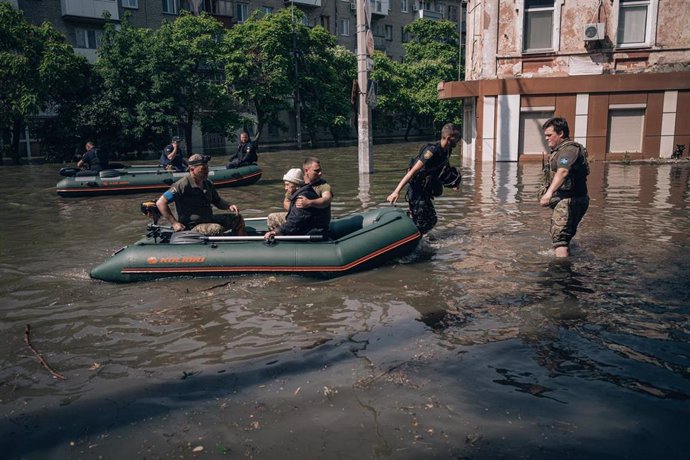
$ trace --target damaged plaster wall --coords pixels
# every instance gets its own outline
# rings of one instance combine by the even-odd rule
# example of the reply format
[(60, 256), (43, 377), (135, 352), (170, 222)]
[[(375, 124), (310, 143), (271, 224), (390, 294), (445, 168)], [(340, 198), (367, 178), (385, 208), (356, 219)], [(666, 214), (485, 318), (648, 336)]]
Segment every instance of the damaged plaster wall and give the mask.
[[(480, 20), (482, 24), (473, 31), (480, 33), (482, 37), (475, 37), (474, 53), (481, 52), (481, 57), (468, 55), (468, 60), (472, 65), (467, 74), (466, 79), (520, 78), (621, 73), (685, 71), (690, 70), (690, 28), (687, 24), (689, 0), (666, 0), (658, 2), (656, 29), (652, 31), (651, 45), (628, 49), (616, 46), (618, 0), (555, 0), (554, 18), (556, 31), (553, 52), (531, 53), (523, 52), (524, 0), (469, 0), (468, 5), (468, 22)], [(584, 41), (584, 31), (586, 26), (593, 23), (604, 23), (604, 40)], [(650, 15), (657, 10), (650, 8)]]

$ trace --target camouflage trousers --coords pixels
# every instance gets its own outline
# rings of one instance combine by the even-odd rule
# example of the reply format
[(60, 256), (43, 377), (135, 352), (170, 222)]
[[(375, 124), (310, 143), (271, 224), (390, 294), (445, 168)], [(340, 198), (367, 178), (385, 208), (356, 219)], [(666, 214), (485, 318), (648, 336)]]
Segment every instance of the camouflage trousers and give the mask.
[(270, 213), (267, 217), (267, 226), (269, 231), (274, 231), (281, 226), (286, 222), (287, 212), (277, 212), (275, 213)]
[(407, 196), (409, 207), (409, 214), (415, 224), (421, 233), (424, 234), (428, 233), (437, 223), (437, 216), (432, 197), (419, 193), (414, 193), (409, 190)]
[(233, 236), (242, 236), (246, 235), (245, 223), (243, 218), (241, 215), (229, 214), (213, 215), (213, 222), (197, 224), (193, 228), (193, 230), (207, 236), (221, 236), (225, 231), (232, 230)]
[(567, 247), (572, 239), (575, 235), (579, 224), (587, 211), (589, 204), (589, 196), (565, 198), (557, 203), (553, 210), (551, 220), (551, 228), (550, 232), (554, 248), (561, 247)]

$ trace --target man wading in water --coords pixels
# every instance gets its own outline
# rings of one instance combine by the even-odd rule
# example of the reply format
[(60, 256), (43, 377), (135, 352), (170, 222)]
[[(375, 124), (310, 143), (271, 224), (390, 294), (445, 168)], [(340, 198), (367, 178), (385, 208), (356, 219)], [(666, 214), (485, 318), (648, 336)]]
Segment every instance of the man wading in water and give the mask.
[(567, 121), (562, 118), (551, 118), (543, 124), (544, 135), (551, 152), (547, 163), (544, 167), (544, 182), (539, 192), (539, 202), (541, 206), (553, 208), (551, 220), (551, 235), (556, 257), (566, 257), (570, 255), (569, 246), (570, 242), (575, 235), (579, 224), (588, 209), (589, 201), (587, 186), (587, 176), (590, 171), (586, 149), (580, 144), (569, 139), (569, 127)]

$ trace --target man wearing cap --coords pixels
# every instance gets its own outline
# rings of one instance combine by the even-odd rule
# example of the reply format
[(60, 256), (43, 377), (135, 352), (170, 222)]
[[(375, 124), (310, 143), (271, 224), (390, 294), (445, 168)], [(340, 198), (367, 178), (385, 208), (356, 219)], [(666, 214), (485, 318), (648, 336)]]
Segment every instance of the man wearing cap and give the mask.
[[(209, 157), (194, 153), (189, 159), (189, 174), (176, 182), (157, 200), (156, 205), (160, 212), (171, 224), (175, 232), (187, 229), (192, 229), (207, 236), (217, 236), (228, 230), (232, 230), (234, 235), (241, 236), (246, 235), (244, 219), (239, 213), (237, 206), (233, 205), (221, 198), (213, 185), (208, 179), (208, 165)], [(211, 204), (220, 209), (230, 211), (230, 214), (214, 215), (212, 209)], [(175, 203), (178, 219), (173, 215), (169, 207), (169, 203)]]
[(185, 164), (181, 150), (180, 143), (180, 136), (175, 136), (171, 139), (171, 143), (164, 148), (160, 158), (160, 165), (167, 170), (180, 172), (185, 170)]
[(394, 191), (386, 199), (393, 205), (398, 199), (401, 191), (405, 185), (409, 183), (406, 195), (409, 207), (408, 213), (422, 234), (429, 232), (436, 225), (437, 217), (433, 202), (434, 196), (440, 196), (444, 186), (450, 187), (453, 191), (457, 191), (461, 178), (459, 171), (455, 168), (450, 167), (449, 160), (452, 150), (459, 140), (459, 130), (454, 124), (448, 123), (442, 127), (441, 141), (423, 146), (416, 157), (411, 160), (409, 169)]
[(227, 169), (238, 168), (238, 167), (256, 163), (258, 159), (256, 144), (250, 140), (249, 135), (245, 130), (240, 135), (240, 142), (236, 154), (231, 157), (226, 167)]
[(287, 211), (283, 212), (278, 212), (272, 213), (267, 216), (267, 225), (269, 230), (275, 230), (285, 223), (287, 215), (291, 202), (290, 198), (295, 191), (304, 185), (303, 174), (301, 169), (297, 168), (292, 168), (283, 177), (285, 194), (283, 202), (283, 208)]

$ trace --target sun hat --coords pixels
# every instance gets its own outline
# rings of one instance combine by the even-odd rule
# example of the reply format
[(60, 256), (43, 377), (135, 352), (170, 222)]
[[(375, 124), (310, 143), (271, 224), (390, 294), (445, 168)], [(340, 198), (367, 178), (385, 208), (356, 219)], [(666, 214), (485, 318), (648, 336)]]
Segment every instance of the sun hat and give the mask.
[(303, 174), (302, 170), (298, 168), (293, 168), (288, 171), (283, 177), (283, 181), (292, 183), (300, 186), (304, 185)]
[(206, 155), (196, 154), (194, 154), (188, 158), (188, 164), (191, 166), (197, 166), (199, 165), (208, 163), (210, 157)]

